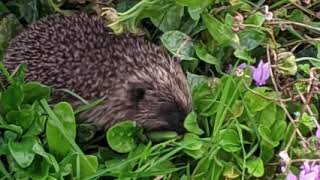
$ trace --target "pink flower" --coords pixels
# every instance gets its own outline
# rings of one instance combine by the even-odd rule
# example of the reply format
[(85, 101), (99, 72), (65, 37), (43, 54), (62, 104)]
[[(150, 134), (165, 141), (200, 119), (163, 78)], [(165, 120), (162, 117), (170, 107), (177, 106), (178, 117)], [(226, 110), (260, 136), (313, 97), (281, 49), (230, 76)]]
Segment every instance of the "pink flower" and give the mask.
[(257, 67), (255, 67), (251, 66), (252, 70), (252, 74), (253, 78), (255, 81), (257, 86), (260, 86), (266, 84), (266, 82), (268, 79), (270, 75), (269, 70), (269, 64), (267, 63), (263, 63), (263, 62), (261, 59)]
[(290, 170), (287, 176), (286, 180), (297, 180), (297, 178)]
[(319, 140), (320, 138), (320, 127), (318, 127), (316, 132), (316, 136)]
[(311, 164), (307, 161), (305, 161), (301, 167), (301, 171), (299, 175), (299, 180), (320, 180), (320, 167), (318, 164), (317, 166), (315, 162), (310, 163), (312, 164), (310, 165)]

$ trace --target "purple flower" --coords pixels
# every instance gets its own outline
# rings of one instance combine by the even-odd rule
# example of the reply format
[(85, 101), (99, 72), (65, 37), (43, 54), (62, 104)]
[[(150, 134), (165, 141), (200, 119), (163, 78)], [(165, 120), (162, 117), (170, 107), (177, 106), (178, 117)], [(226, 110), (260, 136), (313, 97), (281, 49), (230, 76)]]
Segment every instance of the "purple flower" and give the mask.
[(286, 180), (297, 180), (297, 178), (290, 170), (287, 176)]
[(318, 127), (316, 132), (316, 136), (319, 140), (320, 138), (320, 127)]
[(269, 64), (267, 63), (263, 63), (263, 62), (261, 59), (257, 67), (250, 66), (252, 67), (252, 74), (253, 78), (255, 81), (257, 86), (260, 86), (266, 84), (266, 82), (268, 79), (270, 75), (269, 70)]
[(301, 167), (301, 171), (299, 175), (299, 180), (320, 180), (320, 173), (319, 175), (320, 170), (320, 166), (318, 164), (317, 166), (315, 162), (312, 162), (311, 164), (307, 161), (305, 161)]
[(243, 63), (239, 65), (238, 68), (243, 69), (245, 69), (247, 65), (245, 64), (247, 63)]
[[(226, 71), (226, 72), (230, 74), (232, 72), (233, 68), (234, 67), (230, 64), (229, 63)], [(246, 63), (244, 63), (240, 64), (237, 68), (237, 69), (244, 70), (246, 67), (247, 66)]]

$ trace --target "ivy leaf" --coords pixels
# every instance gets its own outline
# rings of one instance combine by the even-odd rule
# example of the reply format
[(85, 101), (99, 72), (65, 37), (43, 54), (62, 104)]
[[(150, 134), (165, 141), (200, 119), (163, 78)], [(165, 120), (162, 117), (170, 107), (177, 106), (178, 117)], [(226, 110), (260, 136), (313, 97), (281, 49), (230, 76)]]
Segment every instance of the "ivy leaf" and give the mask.
[(247, 49), (249, 52), (258, 46), (265, 40), (266, 36), (263, 32), (256, 29), (250, 28), (248, 28), (240, 32), (239, 36), (240, 38), (240, 43), (241, 47)]
[(240, 59), (245, 60), (250, 63), (255, 62), (255, 60), (253, 59), (248, 51), (249, 50), (243, 49), (236, 49), (236, 51), (234, 51), (235, 58), (236, 57)]
[(230, 45), (235, 46), (239, 44), (239, 40), (238, 36), (231, 31), (231, 27), (228, 27), (224, 24), (214, 17), (209, 15), (210, 14), (203, 14), (202, 17), (202, 19), (209, 32), (213, 38), (214, 39), (216, 40), (219, 45)]
[(169, 31), (176, 30), (178, 29), (181, 23), (181, 20), (184, 13), (184, 8), (181, 6), (174, 5), (165, 9), (165, 13), (162, 13), (157, 11), (153, 11), (152, 15), (150, 17), (152, 23), (162, 31), (165, 32)]
[(179, 31), (168, 31), (161, 36), (161, 40), (163, 44), (170, 52), (176, 56), (180, 57), (183, 60), (196, 60), (196, 59), (192, 57), (194, 53), (193, 44), (192, 39), (187, 35)]
[(219, 65), (220, 63), (220, 62), (217, 58), (213, 56), (208, 52), (207, 51), (205, 45), (201, 43), (198, 43), (194, 45), (194, 48), (198, 57), (205, 62), (209, 64), (215, 65)]

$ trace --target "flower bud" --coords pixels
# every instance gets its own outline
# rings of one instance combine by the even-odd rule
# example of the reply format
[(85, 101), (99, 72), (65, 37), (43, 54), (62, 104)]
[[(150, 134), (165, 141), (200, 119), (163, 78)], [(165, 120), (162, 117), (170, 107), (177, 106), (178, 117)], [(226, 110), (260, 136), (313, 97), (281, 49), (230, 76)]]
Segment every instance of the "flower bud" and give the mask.
[(278, 54), (278, 64), (279, 72), (284, 75), (295, 75), (297, 71), (297, 65), (295, 60), (296, 60), (295, 56), (290, 52), (285, 52)]

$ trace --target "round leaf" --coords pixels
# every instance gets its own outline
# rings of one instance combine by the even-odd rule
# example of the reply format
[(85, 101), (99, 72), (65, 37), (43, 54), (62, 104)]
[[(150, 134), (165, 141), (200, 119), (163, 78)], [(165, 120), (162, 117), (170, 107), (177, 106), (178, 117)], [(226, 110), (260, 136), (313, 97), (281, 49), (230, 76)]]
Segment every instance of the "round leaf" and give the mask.
[(9, 150), (12, 156), (17, 163), (23, 168), (25, 168), (31, 165), (34, 159), (35, 155), (34, 151), (33, 150), (33, 146), (37, 143), (36, 139), (31, 137), (23, 138), (21, 142), (16, 142), (10, 141), (8, 144)]
[(256, 158), (258, 159), (252, 159), (248, 161), (247, 160), (246, 168), (247, 168), (249, 173), (255, 177), (259, 177), (263, 176), (264, 172), (263, 160), (262, 162), (261, 158)]
[(108, 143), (113, 150), (118, 152), (121, 153), (127, 153), (134, 149), (137, 145), (135, 142), (135, 137), (139, 129), (134, 121), (125, 121), (116, 124), (107, 131), (107, 139)]
[(195, 112), (193, 110), (186, 118), (184, 122), (184, 126), (188, 131), (197, 135), (201, 135), (205, 132), (199, 127), (197, 120), (197, 116)]
[(220, 131), (220, 139), (221, 139), (219, 143), (224, 150), (228, 152), (236, 152), (240, 150), (241, 150), (241, 148), (240, 139), (238, 134), (235, 130), (231, 129), (225, 129)]
[(193, 151), (191, 150), (200, 150), (203, 144), (203, 143), (199, 137), (197, 135), (188, 133), (186, 134), (185, 135), (183, 139), (179, 144), (179, 145), (185, 149)]

